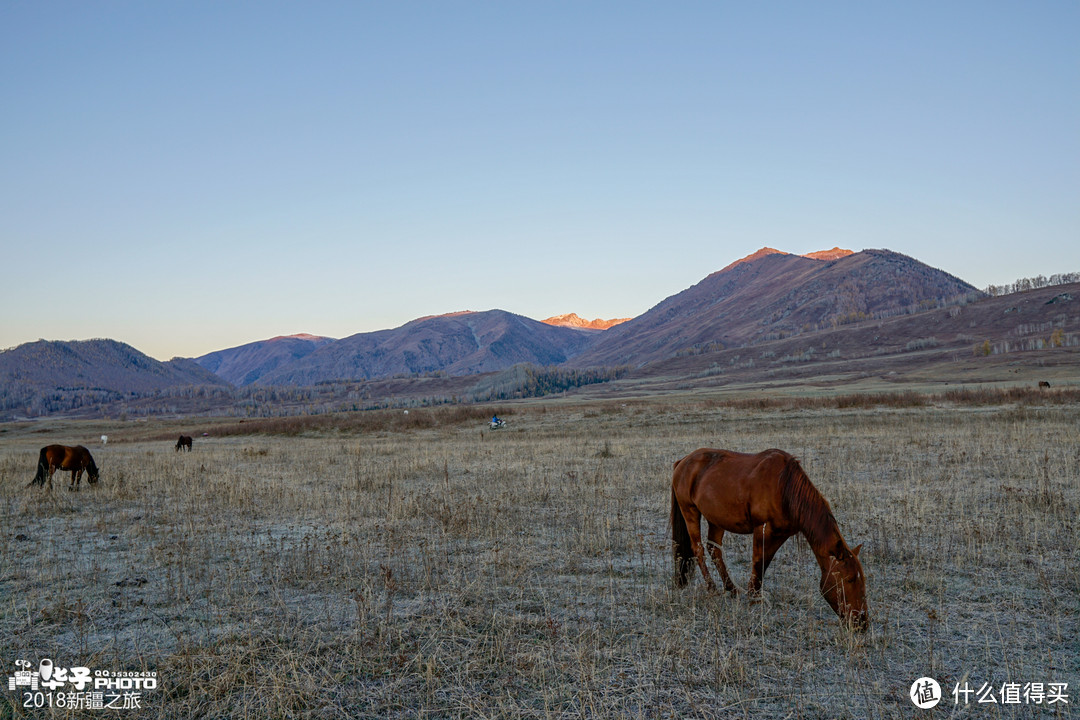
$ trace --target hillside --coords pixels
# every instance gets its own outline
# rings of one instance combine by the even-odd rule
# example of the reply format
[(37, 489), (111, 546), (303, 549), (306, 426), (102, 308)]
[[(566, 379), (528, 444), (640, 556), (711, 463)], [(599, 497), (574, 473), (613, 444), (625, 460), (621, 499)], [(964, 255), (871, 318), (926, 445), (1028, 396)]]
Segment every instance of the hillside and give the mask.
[(85, 341), (40, 341), (24, 344), (0, 353), (0, 413), (6, 416), (15, 413), (32, 415), (72, 410), (119, 399), (130, 393), (148, 393), (196, 387), (229, 388), (227, 382), (189, 360), (179, 358), (162, 363), (121, 342), (102, 339)]
[(580, 353), (600, 335), (579, 330), (552, 326), (501, 310), (483, 312), (467, 312), (421, 318), (394, 329), (354, 335), (323, 346), (300, 359), (262, 376), (256, 383), (262, 385), (307, 385), (343, 379), (356, 380), (441, 372), (450, 375), (470, 375), (504, 369), (519, 363), (546, 365), (560, 364)]
[(251, 384), (266, 374), (306, 356), (324, 345), (334, 342), (333, 338), (299, 334), (300, 335), (281, 336), (210, 353), (194, 359), (195, 363), (233, 384), (239, 386)]
[(900, 254), (885, 250), (867, 250), (827, 260), (781, 253), (765, 249), (710, 275), (692, 287), (661, 302), (646, 313), (604, 332), (593, 347), (573, 360), (575, 366), (631, 364), (637, 366), (678, 355), (740, 346), (836, 326), (864, 318), (882, 317), (935, 307), (960, 296), (979, 297), (978, 290), (953, 276)]
[(953, 386), (991, 384), (1035, 386), (1041, 381), (1050, 381), (1053, 387), (1075, 384), (1080, 363), (1080, 283), (1046, 287), (997, 297), (983, 297), (970, 303), (879, 319), (869, 319), (742, 347), (681, 354), (644, 365), (616, 383), (583, 389), (576, 394), (629, 397), (676, 391), (752, 393), (761, 397), (790, 393), (879, 391), (888, 386), (921, 389), (939, 389)]

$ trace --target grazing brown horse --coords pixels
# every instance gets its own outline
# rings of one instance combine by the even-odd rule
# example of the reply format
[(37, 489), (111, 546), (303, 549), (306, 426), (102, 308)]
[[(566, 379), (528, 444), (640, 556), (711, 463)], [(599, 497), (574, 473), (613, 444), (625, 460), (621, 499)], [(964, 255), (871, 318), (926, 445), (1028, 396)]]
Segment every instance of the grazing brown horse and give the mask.
[(1038, 386), (1040, 388), (1050, 388), (1051, 386), (1049, 382), (1047, 381), (1039, 381)]
[(69, 490), (77, 490), (81, 481), (82, 472), (86, 471), (89, 483), (93, 484), (99, 481), (99, 471), (89, 451), (83, 446), (70, 447), (59, 445), (49, 445), (40, 450), (36, 476), (26, 487), (35, 484), (44, 486), (47, 479), (50, 490), (52, 486), (52, 477), (56, 470), (70, 471), (72, 475)]
[(186, 448), (189, 452), (192, 448), (192, 438), (189, 436), (180, 435), (175, 447), (175, 451), (179, 451), (183, 448)]
[(714, 449), (699, 449), (678, 461), (673, 469), (671, 510), (672, 542), (676, 572), (675, 583), (682, 588), (688, 583), (694, 557), (710, 590), (716, 589), (707, 567), (701, 536), (700, 517), (706, 518), (709, 550), (726, 589), (731, 595), (738, 592), (728, 573), (722, 555), (722, 539), (725, 531), (753, 535), (753, 566), (747, 592), (759, 593), (764, 573), (780, 546), (791, 536), (801, 532), (805, 536), (821, 568), (820, 591), (837, 615), (861, 631), (868, 625), (868, 608), (865, 596), (865, 577), (858, 556), (862, 545), (850, 550), (840, 533), (828, 502), (810, 481), (794, 456), (774, 448), (754, 455)]

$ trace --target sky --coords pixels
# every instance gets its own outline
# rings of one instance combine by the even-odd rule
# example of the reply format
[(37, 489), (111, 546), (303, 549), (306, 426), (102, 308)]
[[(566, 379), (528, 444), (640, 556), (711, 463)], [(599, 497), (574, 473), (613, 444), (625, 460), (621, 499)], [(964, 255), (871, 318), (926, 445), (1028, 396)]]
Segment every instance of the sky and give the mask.
[(417, 317), (463, 310), (501, 309), (538, 319), (572, 311), (591, 319), (635, 316), (763, 245), (798, 254), (829, 248), (888, 248), (953, 274), (980, 288), (1041, 274), (1080, 271), (1080, 2), (1042, 2), (774, 3), (696, 2), (234, 2), (226, 0), (67, 2), (9, 0), (0, 11), (0, 350), (35, 340), (116, 339), (159, 359), (194, 356), (270, 337), (301, 332), (337, 337), (399, 326)]

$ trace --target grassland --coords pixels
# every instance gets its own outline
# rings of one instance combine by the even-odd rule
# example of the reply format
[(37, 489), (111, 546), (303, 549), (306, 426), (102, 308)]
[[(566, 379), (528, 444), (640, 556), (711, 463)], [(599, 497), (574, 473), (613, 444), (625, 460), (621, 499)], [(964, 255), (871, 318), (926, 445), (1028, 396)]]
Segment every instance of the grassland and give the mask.
[[(500, 408), (510, 427), (490, 433), (477, 410), (427, 410), (363, 415), (363, 420), (273, 426), (128, 424), (111, 426), (105, 448), (95, 423), (9, 426), (0, 443), (0, 656), (11, 674), (16, 659), (53, 658), (58, 665), (157, 672), (162, 686), (143, 695), (141, 710), (117, 717), (182, 718), (520, 717), (745, 718), (1073, 717), (1080, 700), (1080, 409), (1074, 404), (918, 404), (911, 406), (748, 405), (654, 402)], [(777, 446), (794, 453), (831, 503), (849, 545), (863, 544), (872, 629), (862, 637), (844, 630), (817, 591), (818, 567), (801, 537), (779, 550), (758, 602), (707, 594), (699, 578), (686, 591), (672, 588), (667, 524), (671, 462), (701, 445), (751, 451)], [(102, 468), (102, 484), (68, 493), (59, 473), (53, 491), (27, 487), (40, 446), (55, 441), (89, 445)], [(1011, 682), (1069, 683), (1070, 703), (954, 707), (951, 689), (964, 681), (974, 688)], [(947, 696), (935, 711), (918, 711), (907, 698), (911, 683), (925, 674), (939, 680)], [(724, 551), (737, 584), (748, 578), (749, 538), (728, 536)], [(171, 443), (180, 428), (197, 436), (193, 453), (175, 453)], [(0, 715), (25, 716), (14, 693), (5, 694)], [(53, 711), (51, 717), (103, 717), (103, 711)]]

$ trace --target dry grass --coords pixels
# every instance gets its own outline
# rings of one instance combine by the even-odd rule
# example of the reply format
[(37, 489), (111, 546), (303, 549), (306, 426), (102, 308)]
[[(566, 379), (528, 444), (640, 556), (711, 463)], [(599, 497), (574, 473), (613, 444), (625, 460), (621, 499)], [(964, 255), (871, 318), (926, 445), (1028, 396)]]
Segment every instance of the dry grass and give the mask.
[[(77, 493), (26, 489), (41, 444), (81, 438), (15, 431), (5, 434), (0, 458), (0, 656), (11, 671), (16, 657), (113, 670), (157, 670), (162, 688), (145, 694), (141, 717), (343, 718), (348, 717), (572, 717), (901, 718), (916, 712), (906, 696), (913, 679), (932, 674), (950, 691), (954, 682), (1068, 682), (1074, 697), (1079, 687), (1080, 457), (1075, 406), (812, 408), (674, 407), (634, 403), (583, 407), (521, 407), (507, 430), (492, 433), (470, 412), (348, 426), (262, 428), (290, 436), (216, 434), (178, 455), (167, 440), (123, 442), (122, 430), (111, 427), (108, 447), (94, 447), (104, 483)], [(761, 602), (707, 595), (699, 579), (685, 591), (672, 589), (667, 519), (671, 462), (701, 445), (753, 451), (776, 446), (795, 453), (833, 507), (849, 544), (863, 542), (873, 629), (864, 637), (844, 631), (816, 590), (817, 567), (803, 540), (788, 542), (768, 572)], [(989, 717), (1073, 716), (1071, 705), (996, 707)], [(748, 578), (748, 539), (730, 536), (724, 550), (737, 583)]]

